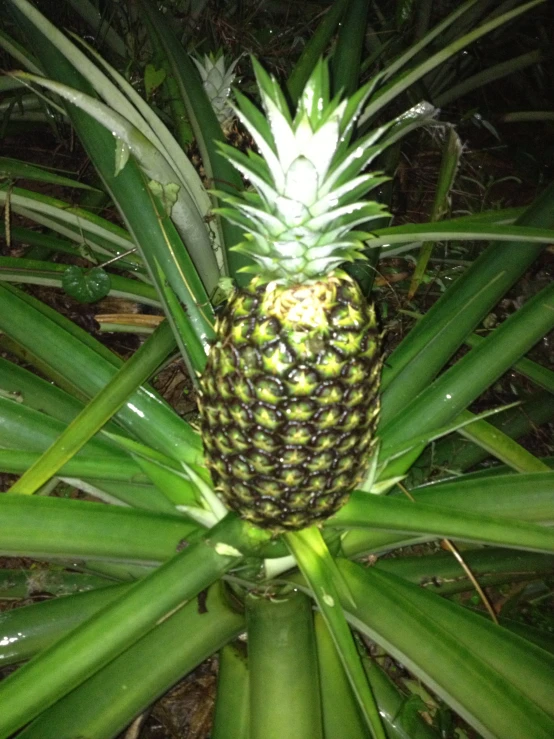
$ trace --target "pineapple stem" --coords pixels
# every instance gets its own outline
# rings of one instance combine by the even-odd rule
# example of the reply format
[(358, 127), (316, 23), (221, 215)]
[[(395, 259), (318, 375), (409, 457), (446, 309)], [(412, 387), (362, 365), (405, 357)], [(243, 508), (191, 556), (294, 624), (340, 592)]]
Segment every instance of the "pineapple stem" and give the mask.
[(363, 668), (357, 648), (340, 603), (348, 606), (355, 611), (356, 607), (349, 589), (337, 567), (318, 528), (312, 527), (283, 535), (302, 573), (308, 582), (337, 649), (349, 681), (374, 739), (386, 739), (378, 708)]

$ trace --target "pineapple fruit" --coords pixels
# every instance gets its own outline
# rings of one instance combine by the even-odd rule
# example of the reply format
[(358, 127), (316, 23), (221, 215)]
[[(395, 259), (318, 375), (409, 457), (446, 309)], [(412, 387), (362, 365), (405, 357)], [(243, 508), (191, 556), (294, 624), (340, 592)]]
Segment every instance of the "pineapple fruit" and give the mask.
[(222, 151), (257, 190), (236, 196), (218, 192), (228, 206), (218, 211), (246, 232), (245, 242), (235, 247), (258, 264), (246, 269), (257, 274), (248, 287), (235, 290), (217, 324), (217, 338), (200, 381), (200, 415), (207, 462), (215, 484), (226, 503), (244, 519), (276, 533), (304, 528), (335, 514), (364, 474), (369, 460), (379, 408), (380, 342), (374, 310), (366, 301), (357, 283), (338, 268), (342, 263), (359, 259), (366, 234), (351, 230), (356, 225), (384, 215), (383, 205), (358, 199), (386, 179), (378, 174), (360, 174), (376, 154), (374, 133), (349, 146), (352, 129), (370, 90), (363, 88), (349, 100), (330, 99), (327, 64), (320, 62), (306, 86), (293, 119), (277, 82), (254, 61), (256, 75), (266, 116), (238, 92), (236, 113), (255, 141), (261, 156), (251, 151), (248, 155), (222, 144)]

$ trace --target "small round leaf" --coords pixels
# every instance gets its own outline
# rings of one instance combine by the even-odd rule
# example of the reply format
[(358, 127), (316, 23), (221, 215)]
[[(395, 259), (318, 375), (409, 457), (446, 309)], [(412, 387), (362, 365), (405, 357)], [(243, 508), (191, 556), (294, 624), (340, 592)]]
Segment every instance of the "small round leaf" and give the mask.
[(100, 267), (95, 267), (86, 271), (79, 267), (72, 265), (64, 271), (62, 279), (62, 286), (66, 293), (77, 300), (82, 303), (91, 303), (99, 300), (107, 295), (111, 287), (111, 281), (108, 273)]

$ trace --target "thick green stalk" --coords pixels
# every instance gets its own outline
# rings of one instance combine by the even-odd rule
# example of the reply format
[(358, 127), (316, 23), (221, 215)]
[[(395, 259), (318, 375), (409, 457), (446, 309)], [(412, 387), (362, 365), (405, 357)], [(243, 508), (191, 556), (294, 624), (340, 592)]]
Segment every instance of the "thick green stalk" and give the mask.
[(245, 646), (238, 641), (233, 644), (226, 645), (219, 653), (219, 666), (217, 692), (212, 731), (211, 735), (212, 739), (249, 739), (249, 727), (250, 723), (249, 708), (249, 674)]
[(361, 665), (360, 657), (352, 635), (339, 604), (340, 600), (351, 599), (350, 593), (322, 536), (318, 527), (312, 527), (284, 535), (287, 543), (301, 571), (308, 583), (335, 644), (343, 666), (364, 719), (374, 739), (385, 739), (385, 734), (376, 703)]
[(367, 738), (371, 736), (362, 716), (334, 643), (323, 618), (320, 614), (316, 612), (314, 619), (320, 675), (324, 732), (324, 737), (341, 737), (341, 739), (358, 739)]
[(230, 514), (201, 540), (192, 544), (145, 578), (134, 585), (123, 595), (87, 621), (83, 625), (4, 680), (0, 685), (0, 701), (3, 707), (0, 723), (0, 738), (5, 739), (125, 651), (154, 627), (241, 561), (243, 554), (237, 547), (247, 544), (247, 526)]
[(259, 594), (249, 594), (246, 599), (246, 615), (248, 635), (248, 659), (250, 678), (250, 739), (323, 739), (317, 660), (311, 601), (308, 597), (298, 592), (272, 597)]
[(143, 711), (158, 697), (162, 695), (175, 683), (244, 629), (244, 618), (230, 609), (217, 583), (208, 590), (203, 605), (195, 598), (160, 623), (130, 648), (42, 714), (18, 736), (22, 739), (60, 739), (64, 737), (86, 737), (90, 739), (111, 739), (123, 731), (133, 718)]

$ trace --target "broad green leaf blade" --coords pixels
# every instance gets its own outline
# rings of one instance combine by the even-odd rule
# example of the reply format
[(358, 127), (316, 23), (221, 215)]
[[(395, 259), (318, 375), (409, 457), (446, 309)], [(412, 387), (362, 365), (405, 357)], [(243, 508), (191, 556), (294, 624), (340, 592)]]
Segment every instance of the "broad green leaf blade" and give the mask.
[(459, 432), (474, 424), (484, 420), (506, 412), (519, 404), (516, 402), (506, 406), (492, 409), (477, 415), (465, 411), (453, 418), (451, 422), (439, 428), (420, 433), (386, 450), (386, 453), (382, 453), (380, 448), (379, 462), (381, 466), (398, 458), (414, 449), (418, 448), (443, 437), (455, 431)]
[[(414, 484), (418, 484), (428, 478), (427, 470), (432, 463), (437, 469), (453, 470), (462, 472), (476, 465), (488, 456), (487, 450), (458, 437), (449, 437), (437, 443), (431, 450), (425, 452), (411, 470), (409, 478)], [(499, 417), (490, 419), (489, 424), (499, 430), (501, 434), (516, 439), (530, 432), (542, 424), (554, 418), (554, 395), (548, 392), (541, 391), (524, 399), (521, 405)]]
[[(387, 736), (391, 739), (438, 739), (438, 733), (426, 722), (418, 711), (419, 707), (412, 704), (409, 697), (403, 695), (399, 689), (383, 669), (378, 666), (374, 660), (367, 656), (363, 656), (362, 661), (367, 676), (378, 703), (381, 716), (387, 727)], [(421, 708), (425, 708), (424, 703)]]
[[(525, 357), (523, 357), (514, 364), (514, 369), (529, 379), (537, 385), (548, 391), (554, 395), (554, 371), (535, 362)], [(479, 346), (485, 341), (485, 337), (480, 336), (477, 334), (473, 334), (464, 341), (468, 346), (472, 348)]]
[(31, 569), (3, 569), (0, 573), (0, 599), (5, 600), (20, 600), (28, 598), (39, 592), (46, 593), (53, 596), (72, 595), (110, 586), (114, 582), (104, 577), (76, 572), (70, 572), (64, 569), (52, 568), (39, 570)]
[(382, 646), (451, 706), (486, 739), (511, 739), (515, 736), (532, 736), (537, 739), (548, 739), (554, 731), (553, 708), (551, 698), (554, 687), (554, 658), (546, 652), (502, 628), (451, 603), (389, 574), (341, 560), (339, 566), (356, 596), (357, 610), (352, 612), (345, 602), (351, 624)]
[(359, 87), (359, 78), (362, 53), (366, 31), (367, 17), (369, 9), (369, 0), (350, 0), (341, 22), (332, 60), (333, 89), (335, 94), (341, 92), (347, 96), (352, 95)]
[[(173, 186), (176, 192), (176, 196), (171, 208), (165, 209), (171, 212), (172, 219), (183, 240), (203, 282), (209, 292), (213, 292), (217, 286), (220, 274), (210, 240), (210, 236), (204, 219), (208, 214), (208, 206), (204, 210), (204, 215), (199, 211), (196, 203), (168, 160), (156, 148), (145, 133), (141, 132), (123, 116), (97, 99), (80, 91), (56, 82), (25, 73), (18, 73), (26, 80), (45, 87), (90, 115), (116, 138), (119, 146), (123, 143), (128, 147), (146, 175), (152, 190), (154, 183), (161, 189)], [(182, 243), (177, 243), (170, 256), (182, 268), (189, 258), (184, 252)], [(204, 190), (205, 199), (209, 198)]]
[(21, 178), (27, 180), (39, 181), (62, 186), (84, 189), (92, 191), (98, 191), (97, 189), (76, 179), (60, 175), (46, 168), (8, 157), (0, 157), (0, 178), (16, 179)]
[[(512, 10), (490, 19), (473, 30), (452, 42), (447, 46), (429, 57), (413, 68), (393, 79), (376, 93), (366, 108), (360, 120), (360, 126), (370, 120), (388, 103), (395, 98), (402, 92), (408, 89), (416, 82), (450, 58), (478, 39), (539, 4), (545, 0), (533, 0)], [(387, 72), (385, 71), (376, 77), (384, 78)]]
[(287, 543), (302, 573), (307, 580), (337, 649), (342, 663), (365, 720), (374, 739), (385, 739), (385, 733), (376, 704), (362, 667), (360, 657), (352, 636), (344, 617), (340, 602), (349, 601), (348, 588), (344, 586), (343, 579), (337, 571), (337, 567), (318, 528), (310, 528), (284, 535)]
[(130, 647), (162, 620), (214, 582), (226, 571), (240, 562), (243, 555), (237, 547), (246, 536), (245, 525), (233, 516), (229, 516), (209, 533), (206, 539), (192, 544), (135, 585), (128, 591), (57, 643), (5, 679), (0, 685), (0, 698), (3, 708), (0, 718), (0, 738), (6, 739), (42, 712)]
[(554, 327), (554, 285), (550, 285), (533, 297), (518, 311), (509, 318), (484, 342), (464, 357), (424, 391), (403, 411), (402, 416), (389, 423), (382, 422), (380, 434), (383, 452), (418, 433), (447, 423), (462, 411), (538, 341)]
[(36, 497), (5, 494), (0, 496), (0, 553), (4, 556), (28, 556), (39, 559), (74, 559), (81, 560), (86, 559), (154, 565), (164, 561), (175, 553), (180, 542), (192, 540), (198, 534), (198, 527), (185, 517), (137, 510), (120, 506), (110, 506), (84, 501), (40, 496)]
[(12, 493), (33, 494), (85, 445), (123, 405), (132, 393), (149, 378), (160, 365), (173, 347), (173, 336), (167, 324), (162, 324), (156, 331), (116, 373), (111, 380), (69, 425), (63, 433), (37, 463), (22, 476), (11, 488)]
[[(86, 444), (84, 449), (60, 469), (60, 478), (68, 484), (88, 492), (107, 501), (106, 495), (98, 495), (93, 490), (103, 490), (109, 493), (109, 502), (117, 502), (147, 510), (169, 512), (174, 512), (174, 506), (159, 490), (148, 482), (149, 478), (143, 475), (140, 466), (117, 446), (111, 445), (103, 433)], [(0, 446), (6, 448), (0, 448), (0, 470), (14, 474), (22, 474), (38, 461), (43, 452), (47, 450), (65, 430), (67, 424), (16, 402), (0, 397)], [(78, 410), (72, 416), (77, 416)]]
[(367, 243), (369, 248), (384, 247), (383, 251), (385, 255), (394, 248), (392, 245), (409, 243), (415, 246), (418, 242), (455, 240), (460, 241), (488, 240), (510, 242), (519, 239), (526, 243), (550, 243), (554, 236), (554, 230), (517, 225), (509, 225), (491, 224), (481, 221), (475, 221), (471, 223), (456, 220), (452, 221), (441, 221), (437, 223), (409, 224), (372, 230), (371, 238)]
[[(552, 473), (536, 473), (532, 474), (508, 474), (485, 478), (466, 476), (443, 482), (412, 489), (409, 493), (417, 502), (434, 507), (438, 506), (445, 512), (450, 509), (450, 518), (455, 520), (459, 512), (471, 515), (484, 514), (487, 518), (492, 515), (497, 521), (497, 532), (502, 532), (498, 511), (501, 506), (503, 518), (514, 519), (514, 523), (529, 521), (540, 523), (550, 523), (553, 516), (553, 482), (554, 478)], [(369, 528), (365, 531), (356, 528), (344, 536), (342, 544), (344, 553), (350, 557), (359, 553), (402, 545), (407, 539), (405, 535)], [(387, 505), (387, 499), (400, 504), (410, 502), (403, 496), (389, 496), (381, 505)], [(350, 502), (338, 513), (345, 516), (349, 514)], [(358, 500), (361, 494), (353, 493), (353, 499)], [(445, 525), (455, 525), (451, 521), (445, 520)], [(469, 533), (471, 537), (471, 525), (468, 523)], [(409, 517), (413, 513), (405, 509)], [(548, 537), (549, 529), (543, 530)], [(365, 506), (365, 497), (360, 503)]]
[(478, 2), (478, 0), (469, 0), (460, 5), (442, 21), (437, 24), (420, 39), (416, 43), (412, 44), (396, 59), (387, 63), (381, 74), (385, 80), (390, 78), (394, 75), (412, 59), (418, 55), (422, 50), (438, 37), (443, 35), (450, 26), (455, 29), (460, 27), (460, 18)]
[[(462, 144), (458, 135), (452, 127), (448, 127), (443, 146), (441, 161), (430, 218), (432, 222), (439, 221), (448, 210), (450, 193), (452, 189), (462, 153)], [(424, 243), (419, 253), (407, 296), (409, 300), (413, 298), (424, 276), (433, 248), (433, 243)]]
[[(69, 105), (68, 110), (71, 120), (91, 159), (123, 216), (129, 231), (145, 257), (155, 252), (161, 264), (168, 260), (173, 266), (168, 270), (167, 277), (183, 302), (190, 336), (189, 340), (192, 356), (200, 356), (211, 332), (209, 317), (210, 304), (202, 284), (195, 270), (187, 268), (185, 276), (175, 265), (176, 261), (171, 249), (176, 249), (179, 242), (174, 226), (148, 188), (143, 175), (132, 156), (120, 171), (114, 172), (114, 157), (117, 147), (112, 134), (77, 107)], [(17, 16), (21, 24), (43, 61), (48, 76), (90, 95), (90, 86), (33, 23), (23, 16)], [(40, 15), (24, 0), (9, 0), (34, 18), (40, 26)], [(153, 279), (157, 279), (157, 270), (150, 264), (150, 274)], [(171, 246), (172, 238), (176, 242)]]
[[(140, 0), (140, 5), (148, 20), (147, 26), (150, 33), (156, 37), (155, 46), (165, 53), (167, 63), (173, 77), (176, 81), (182, 98), (185, 104), (201, 155), (207, 178), (213, 182), (219, 190), (240, 191), (244, 188), (240, 176), (227, 160), (219, 154), (215, 143), (224, 141), (223, 133), (192, 62), (163, 15), (148, 1)], [(251, 262), (241, 255), (229, 249), (242, 240), (242, 233), (237, 227), (222, 220), (220, 224), (226, 253), (225, 257), (230, 273), (241, 285), (249, 280), (237, 270)]]
[[(34, 409), (42, 413), (63, 422), (68, 423), (76, 417), (83, 408), (83, 403), (66, 392), (21, 366), (0, 357), (0, 395), (26, 407)], [(123, 431), (115, 423), (109, 422), (104, 429), (113, 433)], [(5, 445), (5, 437), (0, 443), (0, 447)], [(3, 435), (0, 431), (0, 440)]]
[(219, 585), (215, 585), (208, 590), (204, 608), (199, 608), (199, 600), (195, 598), (157, 625), (130, 648), (42, 714), (19, 735), (25, 739), (58, 739), (62, 736), (70, 737), (85, 736), (90, 739), (104, 739), (115, 736), (124, 731), (131, 721), (180, 679), (245, 629), (243, 616), (231, 609)]
[[(66, 382), (65, 387), (75, 388), (80, 397), (93, 397), (104, 387), (122, 364), (121, 360), (86, 332), (58, 313), (30, 296), (0, 284), (0, 329), (25, 349), (25, 354), (32, 362), (37, 358), (41, 370), (57, 381), (59, 374)], [(176, 415), (165, 402), (149, 387), (141, 389), (130, 398), (128, 404), (117, 415), (117, 420), (142, 441), (152, 447), (188, 462), (202, 462), (201, 444), (198, 436), (189, 425)]]
[(246, 618), (248, 638), (248, 656), (250, 703), (250, 739), (303, 739), (307, 736), (322, 739), (322, 730), (319, 685), (317, 678), (317, 662), (311, 601), (299, 591), (273, 598), (261, 594), (249, 593), (246, 598)]
[(86, 592), (56, 598), (13, 609), (3, 614), (2, 621), (3, 638), (0, 647), (0, 667), (28, 660), (53, 644), (102, 608), (130, 589), (130, 584), (115, 585), (105, 580), (100, 588)]
[(554, 552), (554, 530), (537, 525), (515, 520), (502, 516), (495, 516), (457, 510), (455, 515), (448, 507), (404, 499), (396, 496), (377, 496), (355, 492), (347, 505), (328, 521), (327, 525), (348, 528), (375, 528), (402, 532), (422, 536), (431, 535), (454, 538), (477, 543), (502, 545), (520, 549), (536, 551)]
[(100, 12), (95, 4), (89, 0), (68, 0), (75, 11), (79, 13), (83, 19), (88, 25), (97, 38), (102, 40), (102, 43), (107, 45), (112, 52), (123, 58), (127, 57), (127, 48), (123, 39), (117, 32), (108, 15)]
[[(117, 256), (132, 249), (133, 244), (126, 230), (85, 209), (74, 206), (69, 202), (43, 194), (17, 187), (13, 187), (9, 192), (10, 206), (13, 211), (30, 218), (37, 223), (50, 227), (82, 245), (85, 239), (94, 251), (95, 240), (102, 245), (106, 245), (102, 253)], [(8, 188), (4, 184), (0, 189), (0, 202), (5, 202), (8, 195)], [(135, 263), (140, 260), (135, 256)]]
[(531, 65), (538, 64), (544, 59), (544, 52), (539, 49), (535, 49), (491, 66), (453, 85), (448, 89), (435, 97), (434, 101), (437, 106), (443, 108), (459, 98), (478, 88), (491, 83), (506, 76), (524, 69)]
[(297, 102), (304, 88), (318, 61), (325, 51), (343, 14), (350, 4), (350, 0), (335, 0), (327, 9), (321, 22), (306, 44), (288, 79), (286, 87), (293, 103)]
[[(464, 550), (461, 556), (482, 587), (494, 586), (522, 581), (530, 581), (548, 576), (554, 566), (554, 555), (548, 555), (487, 547), (473, 550)], [(421, 586), (426, 590), (443, 596), (461, 592), (474, 591), (474, 586), (464, 569), (450, 552), (437, 553), (421, 556), (406, 556), (391, 558), (380, 558), (375, 565), (378, 569), (388, 572)]]
[(198, 488), (204, 486), (209, 489), (219, 505), (218, 511), (220, 514), (216, 521), (225, 516), (228, 510), (211, 489), (211, 480), (205, 467), (198, 467), (194, 469), (183, 462), (179, 463), (163, 454), (130, 439), (117, 435), (110, 435), (111, 439), (118, 445), (132, 454), (133, 458), (148, 477), (165, 496), (170, 501), (182, 511), (188, 506), (193, 507), (202, 505), (202, 496)]
[[(38, 60), (23, 46), (0, 30), (0, 46), (18, 61), (23, 67), (36, 74), (41, 74), (41, 71)], [(14, 88), (10, 85), (3, 89), (12, 89)]]
[[(478, 420), (459, 429), (458, 433), (465, 438), (474, 442), (487, 452), (513, 469), (519, 472), (527, 473), (545, 471), (549, 471), (549, 467), (543, 462), (507, 435), (502, 433), (499, 429), (482, 420)], [(468, 411), (464, 411), (461, 415), (462, 418), (469, 418), (472, 414)]]
[[(387, 360), (382, 379), (381, 414), (382, 424), (386, 424), (429, 384), (452, 355), (495, 304), (541, 252), (541, 246), (515, 242), (506, 244), (492, 244), (438, 301), (418, 323)], [(551, 185), (535, 202), (518, 221), (522, 225), (553, 228), (554, 224), (554, 185)]]
[[(0, 444), (3, 448), (30, 451), (43, 451), (48, 448), (63, 431), (67, 425), (67, 421), (62, 421), (25, 405), (17, 400), (17, 394), (11, 396), (10, 392), (0, 394), (0, 416), (2, 420), (0, 427)], [(109, 465), (121, 463), (125, 466), (127, 472), (138, 472), (138, 468), (133, 464), (129, 467), (129, 458), (119, 450), (102, 434), (90, 441), (83, 455), (89, 458), (105, 459), (104, 470), (109, 469)], [(74, 418), (83, 406), (71, 414)], [(50, 400), (55, 400), (56, 394)]]
[[(137, 488), (144, 486), (148, 479), (146, 475), (140, 473), (140, 468), (132, 459), (122, 456), (98, 456), (87, 453), (87, 448), (81, 454), (65, 464), (60, 471), (60, 477), (68, 477), (104, 481), (133, 483)], [(15, 449), (0, 449), (0, 471), (15, 474), (21, 474), (36, 462), (42, 453)], [(55, 438), (53, 434), (51, 444)]]

